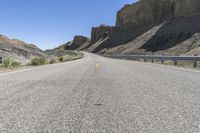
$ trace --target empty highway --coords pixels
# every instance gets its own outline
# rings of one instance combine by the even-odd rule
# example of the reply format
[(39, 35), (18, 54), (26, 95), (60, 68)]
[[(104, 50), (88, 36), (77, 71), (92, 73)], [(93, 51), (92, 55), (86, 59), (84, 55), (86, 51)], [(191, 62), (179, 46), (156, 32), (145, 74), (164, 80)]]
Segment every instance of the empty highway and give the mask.
[(140, 62), (111, 59), (92, 54), (85, 53), (85, 57), (79, 60), (57, 64), (43, 66), (15, 72), (0, 74), (0, 132), (5, 133), (96, 133), (184, 133), (193, 133), (200, 132), (200, 73), (196, 71), (184, 70), (180, 68)]

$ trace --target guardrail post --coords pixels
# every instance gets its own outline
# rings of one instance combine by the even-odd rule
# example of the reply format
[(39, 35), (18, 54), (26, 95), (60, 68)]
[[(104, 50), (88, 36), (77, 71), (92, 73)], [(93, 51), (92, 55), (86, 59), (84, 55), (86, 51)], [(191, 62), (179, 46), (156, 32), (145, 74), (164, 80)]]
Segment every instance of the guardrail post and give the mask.
[(174, 65), (178, 65), (178, 61), (174, 61)]
[(0, 64), (4, 63), (3, 62), (3, 60), (1, 56), (0, 58)]
[(193, 68), (197, 68), (198, 63), (195, 61), (193, 63)]
[[(135, 60), (147, 62), (148, 61), (152, 63), (159, 61), (163, 64), (166, 62), (164, 61), (168, 61), (168, 60), (173, 62), (175, 64), (173, 65), (178, 65), (178, 61), (189, 61), (193, 63), (193, 67), (195, 68), (200, 67), (200, 56), (159, 56), (143, 55), (110, 55), (112, 56), (106, 55), (108, 56), (104, 55), (103, 56), (112, 58), (117, 59), (124, 59)], [(0, 63), (3, 62), (2, 59), (2, 57), (0, 57)]]

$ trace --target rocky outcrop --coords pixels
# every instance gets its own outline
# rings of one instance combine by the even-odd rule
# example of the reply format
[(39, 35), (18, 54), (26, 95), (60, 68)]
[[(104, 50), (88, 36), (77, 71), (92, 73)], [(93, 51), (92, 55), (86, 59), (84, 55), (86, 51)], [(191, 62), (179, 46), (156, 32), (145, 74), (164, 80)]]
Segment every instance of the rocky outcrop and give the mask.
[[(129, 4), (124, 6), (121, 10), (119, 10), (116, 16), (116, 22), (115, 26), (100, 25), (99, 27), (93, 27), (91, 33), (91, 41), (88, 39), (81, 36), (75, 37), (74, 40), (62, 46), (64, 46), (67, 50), (85, 50), (90, 52), (99, 53), (109, 53), (113, 54), (117, 53), (132, 54), (153, 54), (155, 53), (164, 54), (164, 52), (171, 51), (170, 54), (182, 54), (188, 52), (193, 48), (195, 49), (191, 50), (197, 52), (195, 47), (188, 43), (193, 42), (189, 40), (194, 40), (194, 35), (200, 32), (200, 0), (140, 0), (133, 4)], [(200, 49), (199, 46), (198, 44), (198, 49)]]
[(104, 38), (112, 36), (112, 35), (117, 33), (118, 31), (119, 33), (119, 29), (118, 28), (114, 26), (101, 25), (98, 27), (94, 27), (92, 28), (91, 39), (91, 43), (94, 43), (98, 41), (102, 38)]
[(196, 16), (200, 15), (200, 1), (198, 0), (140, 0), (139, 2), (132, 4), (127, 5), (120, 10), (117, 14), (117, 18), (116, 25), (118, 27), (125, 27), (143, 25), (160, 23), (161, 21), (168, 20), (175, 18), (184, 17), (189, 17)]
[(153, 52), (165, 50), (175, 46), (176, 45), (190, 38), (195, 34), (199, 32), (200, 32), (200, 24), (199, 26), (200, 20), (200, 16), (196, 16), (187, 18), (186, 17), (176, 18), (169, 22), (165, 24), (156, 32), (155, 36), (151, 39), (145, 44), (141, 47), (147, 51), (149, 51)]
[[(117, 50), (118, 52), (135, 53), (135, 51), (142, 51), (141, 55), (142, 54), (147, 53), (155, 53), (159, 51), (165, 51), (172, 48), (178, 44), (180, 44), (179, 46), (182, 46), (181, 43), (186, 41), (188, 39), (192, 40), (193, 35), (200, 32), (200, 0), (141, 0), (133, 4), (126, 5), (122, 9), (117, 12), (116, 26), (103, 26), (97, 27), (92, 29), (92, 42), (96, 47), (90, 46), (89, 49), (93, 48), (93, 52), (103, 53), (107, 53), (107, 51), (112, 51), (113, 54)], [(101, 43), (97, 43), (101, 39), (108, 36), (108, 39), (107, 39)], [(176, 53), (181, 53), (181, 49), (177, 49), (179, 52)], [(148, 38), (144, 37), (148, 34)], [(137, 47), (133, 46), (137, 43)]]
[(89, 41), (89, 38), (82, 36), (78, 35), (74, 37), (73, 41), (69, 42), (66, 44), (65, 45), (65, 50), (75, 50), (79, 48), (80, 47), (82, 47), (80, 46)]
[(78, 46), (82, 45), (84, 43), (89, 40), (87, 37), (81, 36), (75, 36), (73, 41), (73, 45)]
[(35, 56), (46, 57), (46, 55), (42, 50), (35, 46), (36, 45), (26, 43), (23, 41), (16, 39), (11, 39), (3, 35), (0, 35), (0, 56), (6, 58), (10, 58), (17, 61), (24, 63), (25, 63), (31, 59), (31, 58)]
[(174, 0), (140, 0), (140, 1), (131, 5), (127, 5), (124, 7), (119, 11), (118, 10), (117, 17), (116, 26), (119, 27), (126, 27), (132, 26), (145, 25), (159, 22), (163, 20), (167, 20), (172, 18), (174, 13), (175, 4)]
[(108, 39), (94, 49), (93, 52), (97, 52), (101, 50), (102, 49), (108, 48), (109, 49), (116, 46), (124, 44), (136, 38), (157, 24), (159, 24), (167, 20), (171, 20), (173, 17), (175, 5), (174, 0), (140, 0), (139, 2), (132, 4), (127, 5), (120, 10), (117, 14), (116, 26), (103, 26), (92, 28), (91, 42), (94, 44), (102, 38), (109, 36), (109, 39)]

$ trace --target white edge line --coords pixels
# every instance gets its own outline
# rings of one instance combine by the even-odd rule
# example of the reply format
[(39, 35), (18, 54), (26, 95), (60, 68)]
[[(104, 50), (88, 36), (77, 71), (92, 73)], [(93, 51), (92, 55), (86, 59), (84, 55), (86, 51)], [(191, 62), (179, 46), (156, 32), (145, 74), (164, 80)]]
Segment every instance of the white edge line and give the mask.
[[(56, 64), (52, 64), (40, 66), (33, 66), (33, 68), (25, 68), (23, 69), (22, 67), (22, 70), (14, 70), (9, 72), (5, 72), (4, 74), (4, 72), (0, 74), (0, 76), (3, 76), (17, 73), (24, 72), (32, 70), (34, 70), (47, 67), (52, 66), (56, 66), (61, 64), (62, 63), (58, 63)], [(66, 63), (68, 62), (63, 62)]]
[[(78, 61), (76, 60), (71, 60), (73, 61), (68, 61), (61, 63), (51, 64), (40, 66), (32, 66), (35, 68), (25, 68), (21, 70), (14, 70), (10, 72), (6, 72), (0, 73), (0, 76), (3, 76), (17, 73), (28, 71), (37, 69), (42, 68), (48, 67), (51, 66), (56, 66), (61, 64), (70, 63), (74, 61)], [(83, 59), (85, 56), (84, 54), (84, 57), (77, 60)]]

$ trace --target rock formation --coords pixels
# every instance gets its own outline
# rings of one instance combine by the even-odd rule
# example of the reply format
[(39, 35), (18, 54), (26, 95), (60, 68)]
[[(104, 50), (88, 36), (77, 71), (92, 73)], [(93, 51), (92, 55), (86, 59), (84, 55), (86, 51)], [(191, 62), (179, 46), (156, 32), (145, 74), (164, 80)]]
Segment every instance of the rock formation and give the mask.
[(200, 32), (200, 0), (139, 0), (138, 2), (131, 4), (126, 5), (121, 9), (117, 13), (116, 18), (116, 22), (115, 26), (101, 25), (98, 27), (93, 27), (91, 31), (91, 42), (88, 38), (81, 36), (76, 36), (73, 41), (66, 44), (62, 45), (66, 50), (83, 50), (96, 53), (113, 54), (119, 53), (128, 54), (168, 54), (175, 55), (188, 54), (186, 53), (193, 54), (200, 53), (200, 46), (199, 44), (200, 40), (199, 36)]
[(65, 49), (68, 50), (74, 50), (78, 48), (85, 43), (89, 41), (89, 38), (82, 36), (76, 35), (78, 36), (75, 36), (72, 42), (68, 42), (65, 46)]
[[(138, 51), (142, 51), (141, 55), (145, 53), (151, 52), (155, 53), (160, 51), (164, 51), (173, 47), (178, 44), (180, 45), (188, 39), (192, 40), (193, 35), (200, 32), (200, 0), (141, 0), (133, 4), (126, 5), (120, 10), (118, 12), (116, 16), (116, 26), (103, 26), (92, 28), (92, 33), (91, 37), (92, 43), (90, 47), (92, 47), (92, 44), (95, 44), (95, 50), (93, 46), (92, 52), (109, 53), (108, 51), (116, 52), (120, 49), (121, 52), (134, 53), (138, 53)], [(96, 44), (100, 39), (106, 36), (110, 37), (101, 43)], [(144, 37), (148, 32), (148, 39)], [(133, 45), (137, 44), (137, 48), (138, 49)], [(180, 54), (184, 53), (180, 50)], [(143, 39), (138, 41), (138, 38)], [(160, 28), (154, 28), (158, 26)], [(132, 50), (128, 50), (128, 48)]]
[(176, 0), (175, 3), (175, 10), (174, 15), (176, 18), (179, 17), (190, 17), (200, 15), (200, 1), (198, 0)]
[(136, 26), (140, 25), (144, 25), (153, 23), (156, 24), (156, 22), (160, 22), (163, 20), (169, 20), (174, 18), (183, 17), (190, 17), (200, 15), (200, 1), (198, 0), (140, 0), (140, 1), (131, 5), (127, 5), (120, 10), (117, 14), (117, 18), (116, 25), (117, 27), (121, 27), (125, 26), (126, 27), (132, 25)]
[(114, 26), (101, 25), (98, 27), (94, 27), (92, 28), (91, 39), (91, 43), (94, 43), (98, 41), (99, 39), (108, 37), (112, 36), (112, 35), (117, 33), (119, 30), (118, 28)]
[(163, 20), (167, 20), (172, 18), (173, 17), (175, 4), (174, 0), (140, 0), (140, 1), (131, 5), (127, 5), (120, 10), (117, 14), (116, 26), (119, 27), (127, 27), (132, 26), (145, 25), (154, 23), (154, 24)]
[(10, 58), (19, 62), (23, 63), (27, 63), (32, 57), (36, 56), (45, 57), (46, 55), (42, 50), (35, 46), (36, 45), (26, 43), (23, 41), (16, 39), (11, 39), (3, 35), (0, 35), (0, 56), (4, 58)]
[(78, 46), (79, 46), (86, 42), (87, 40), (88, 42), (88, 38), (83, 36), (75, 36), (73, 41), (73, 45)]

